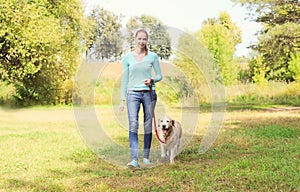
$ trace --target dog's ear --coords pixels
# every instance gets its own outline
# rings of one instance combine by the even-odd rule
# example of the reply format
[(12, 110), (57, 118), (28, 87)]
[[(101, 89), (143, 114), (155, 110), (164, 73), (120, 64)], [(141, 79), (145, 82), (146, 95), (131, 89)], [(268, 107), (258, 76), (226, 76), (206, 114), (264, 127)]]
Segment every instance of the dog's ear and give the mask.
[(175, 120), (171, 120), (171, 123), (174, 127), (175, 124)]

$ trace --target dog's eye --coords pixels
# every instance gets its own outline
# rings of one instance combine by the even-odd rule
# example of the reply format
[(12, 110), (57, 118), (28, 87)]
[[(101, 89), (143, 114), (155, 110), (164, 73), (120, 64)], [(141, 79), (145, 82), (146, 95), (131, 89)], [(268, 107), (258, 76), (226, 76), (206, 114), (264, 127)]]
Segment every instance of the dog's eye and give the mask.
[(169, 120), (167, 120), (167, 123), (169, 123)]
[(163, 120), (160, 120), (160, 122), (163, 122)]

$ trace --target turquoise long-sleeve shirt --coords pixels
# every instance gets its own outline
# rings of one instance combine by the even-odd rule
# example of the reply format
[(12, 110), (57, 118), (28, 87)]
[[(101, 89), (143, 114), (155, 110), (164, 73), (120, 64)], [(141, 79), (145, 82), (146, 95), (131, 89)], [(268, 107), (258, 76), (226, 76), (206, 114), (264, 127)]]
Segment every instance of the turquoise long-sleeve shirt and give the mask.
[[(155, 90), (155, 83), (162, 80), (162, 76), (161, 71), (158, 55), (154, 52), (148, 51), (148, 54), (144, 57), (142, 61), (137, 61), (133, 53), (131, 52), (130, 52), (123, 56), (122, 63), (122, 73), (121, 96), (121, 100), (125, 100), (126, 96), (128, 90), (149, 90), (150, 88), (144, 84), (144, 80), (151, 78), (153, 79), (152, 89)], [(152, 68), (154, 69), (155, 75), (156, 76), (152, 77)]]

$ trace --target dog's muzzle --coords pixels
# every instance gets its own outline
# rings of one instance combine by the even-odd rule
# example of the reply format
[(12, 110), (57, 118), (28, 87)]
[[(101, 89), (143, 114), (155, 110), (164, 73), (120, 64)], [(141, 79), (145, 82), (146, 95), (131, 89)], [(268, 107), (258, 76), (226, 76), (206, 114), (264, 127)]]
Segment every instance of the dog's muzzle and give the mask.
[(162, 130), (164, 135), (168, 135), (167, 134), (168, 129), (166, 125), (162, 125)]

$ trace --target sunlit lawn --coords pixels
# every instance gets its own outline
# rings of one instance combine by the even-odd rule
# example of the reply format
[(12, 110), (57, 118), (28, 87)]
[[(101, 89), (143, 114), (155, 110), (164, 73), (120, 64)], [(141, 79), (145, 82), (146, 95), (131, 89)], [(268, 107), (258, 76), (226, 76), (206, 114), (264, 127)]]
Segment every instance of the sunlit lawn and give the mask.
[[(210, 117), (209, 113), (201, 113), (195, 134), (188, 146), (184, 148), (176, 160), (176, 165), (165, 164), (153, 168), (140, 170), (136, 172), (130, 172), (124, 167), (115, 165), (101, 159), (87, 147), (76, 126), (73, 108), (46, 108), (41, 107), (27, 109), (11, 110), (0, 109), (0, 141), (1, 145), (0, 166), (0, 191), (300, 191), (300, 110), (276, 111), (267, 111), (243, 110), (227, 112), (224, 121), (221, 131), (214, 145), (204, 154), (199, 154), (199, 146)], [(102, 125), (107, 129), (108, 135), (121, 145), (128, 145), (125, 130), (120, 136), (112, 129), (121, 125), (110, 114), (112, 110), (108, 107), (97, 106), (96, 110)], [(153, 145), (158, 145), (156, 140)]]

